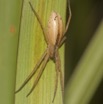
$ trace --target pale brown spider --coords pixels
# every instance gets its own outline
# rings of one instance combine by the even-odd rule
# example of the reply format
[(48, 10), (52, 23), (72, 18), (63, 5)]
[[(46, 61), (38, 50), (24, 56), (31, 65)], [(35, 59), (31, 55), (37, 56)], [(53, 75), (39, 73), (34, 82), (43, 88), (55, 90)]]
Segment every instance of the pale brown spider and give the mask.
[(52, 103), (54, 101), (57, 89), (58, 81), (58, 77), (60, 73), (60, 82), (61, 86), (62, 96), (63, 98), (64, 88), (64, 80), (61, 69), (61, 65), (60, 58), (58, 50), (63, 43), (66, 38), (65, 33), (66, 33), (69, 26), (69, 24), (71, 19), (71, 15), (70, 2), (69, 5), (69, 17), (64, 31), (63, 28), (63, 22), (61, 17), (58, 13), (54, 12), (52, 12), (48, 22), (47, 30), (46, 32), (42, 24), (41, 20), (35, 10), (34, 10), (32, 5), (30, 1), (29, 3), (31, 8), (39, 23), (41, 27), (45, 38), (47, 43), (47, 48), (43, 54), (39, 61), (36, 65), (33, 70), (30, 74), (26, 79), (24, 82), (16, 92), (16, 93), (20, 91), (27, 83), (32, 77), (35, 73), (43, 61), (43, 64), (39, 73), (30, 91), (27, 95), (28, 96), (29, 96), (35, 87), (39, 80), (47, 63), (49, 59), (51, 59), (55, 62), (56, 76), (54, 94)]

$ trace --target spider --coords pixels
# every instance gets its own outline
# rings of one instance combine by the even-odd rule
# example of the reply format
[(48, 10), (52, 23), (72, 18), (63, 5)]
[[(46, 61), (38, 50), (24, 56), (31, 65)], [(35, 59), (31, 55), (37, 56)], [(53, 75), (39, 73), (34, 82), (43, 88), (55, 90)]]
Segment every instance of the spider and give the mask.
[(56, 95), (58, 83), (58, 78), (60, 74), (60, 81), (62, 94), (62, 98), (63, 98), (64, 90), (64, 80), (61, 69), (61, 63), (59, 54), (58, 50), (61, 46), (66, 38), (65, 33), (66, 33), (69, 26), (69, 24), (71, 19), (71, 15), (70, 2), (69, 5), (69, 17), (67, 21), (67, 23), (64, 31), (63, 28), (63, 22), (61, 16), (57, 13), (53, 11), (54, 12), (52, 12), (47, 25), (46, 32), (45, 30), (42, 23), (40, 18), (39, 17), (37, 13), (34, 9), (30, 1), (29, 4), (31, 8), (31, 9), (36, 17), (40, 25), (44, 35), (47, 45), (47, 49), (46, 49), (38, 62), (31, 73), (30, 74), (25, 80), (24, 82), (15, 93), (19, 92), (29, 81), (35, 73), (43, 61), (43, 65), (42, 65), (39, 73), (38, 74), (37, 78), (36, 78), (34, 83), (30, 91), (27, 95), (28, 96), (29, 96), (37, 84), (41, 76), (46, 65), (50, 58), (51, 59), (53, 60), (55, 64), (56, 74), (55, 86), (53, 99), (52, 102), (54, 101)]

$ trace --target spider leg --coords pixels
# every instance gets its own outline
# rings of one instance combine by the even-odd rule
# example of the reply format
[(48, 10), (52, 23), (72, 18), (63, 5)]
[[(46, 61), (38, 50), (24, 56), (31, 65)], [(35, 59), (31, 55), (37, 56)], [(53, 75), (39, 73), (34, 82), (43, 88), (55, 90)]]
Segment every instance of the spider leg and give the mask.
[[(61, 65), (59, 53), (58, 52), (58, 56), (60, 64), (60, 71), (59, 69), (60, 73), (60, 81), (62, 93), (62, 99), (64, 96), (64, 79), (63, 74), (61, 69)], [(63, 98), (63, 100), (64, 100), (64, 99)]]
[(70, 23), (71, 17), (72, 16), (70, 4), (70, 0), (67, 0), (68, 2), (69, 14), (69, 15), (66, 26), (63, 36), (64, 36), (68, 29)]
[(22, 91), (22, 89), (29, 81), (35, 73), (41, 64), (45, 57), (47, 53), (47, 49), (46, 49), (39, 61), (36, 65), (33, 70), (30, 74), (25, 80), (24, 82), (20, 87), (15, 93), (19, 92), (21, 89)]
[(55, 61), (56, 61), (55, 67), (56, 73), (55, 85), (54, 94), (52, 102), (54, 102), (55, 97), (56, 95), (58, 84), (58, 73), (59, 75), (58, 71), (59, 73), (58, 69), (58, 65), (57, 56)]
[(58, 46), (60, 48), (66, 39), (66, 36), (64, 36), (60, 42)]
[[(57, 64), (59, 68), (60, 77), (60, 81), (62, 94), (62, 99), (64, 96), (64, 79), (63, 74), (61, 68), (61, 62), (58, 50), (57, 52), (57, 56), (56, 56), (58, 60), (56, 61), (58, 61)], [(64, 100), (64, 99), (63, 98), (63, 100)]]
[(29, 0), (29, 4), (31, 8), (31, 9), (36, 17), (40, 25), (43, 32), (44, 36), (47, 42), (46, 36), (46, 33), (43, 25), (39, 16), (33, 7), (30, 1)]
[(44, 62), (39, 73), (38, 74), (38, 75), (31, 89), (27, 95), (27, 98), (29, 96), (35, 87), (39, 80), (42, 74), (47, 63), (49, 58), (49, 54), (47, 54), (44, 60)]
[(68, 29), (70, 22), (72, 14), (71, 13), (70, 0), (69, 1), (67, 0), (68, 4), (69, 12), (69, 16), (67, 22), (66, 27), (61, 40), (58, 46), (58, 47), (62, 47), (61, 46), (65, 40), (66, 38), (66, 36), (65, 35)]

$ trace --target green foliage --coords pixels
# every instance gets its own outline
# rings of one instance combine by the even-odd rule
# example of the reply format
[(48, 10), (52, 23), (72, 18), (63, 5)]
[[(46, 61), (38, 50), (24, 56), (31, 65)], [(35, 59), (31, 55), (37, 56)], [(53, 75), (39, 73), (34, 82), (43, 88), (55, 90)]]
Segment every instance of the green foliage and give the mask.
[(78, 64), (71, 78), (69, 83), (68, 84), (66, 91), (66, 95), (65, 100), (66, 98), (66, 104), (88, 104), (90, 101), (93, 95), (103, 78), (103, 47), (102, 49), (103, 45), (103, 21), (102, 21), (98, 29), (95, 34), (95, 35), (91, 41), (88, 47), (85, 51), (84, 56), (83, 54), (82, 58)]
[[(47, 47), (46, 44), (39, 22), (38, 22), (36, 17), (32, 11), (28, 1), (23, 0), (25, 1), (23, 3), (22, 14), (21, 23), (20, 34), (18, 52), (17, 66), (16, 89), (18, 89), (29, 74), (33, 69), (36, 64)], [(39, 69), (34, 76), (29, 82), (20, 92), (16, 94), (15, 100), (15, 104), (23, 104), (21, 103), (30, 104), (34, 104), (32, 103), (41, 104), (47, 104), (52, 103), (54, 93), (56, 73), (55, 72), (55, 65), (52, 60), (51, 62), (50, 60), (47, 65), (37, 85), (33, 91), (30, 96), (26, 97), (26, 96), (30, 90), (40, 70), (40, 67)], [(64, 1), (64, 3), (62, 0), (58, 2), (57, 0), (54, 1), (50, 0), (43, 1), (38, 2), (38, 0), (32, 0), (31, 3), (33, 6), (33, 7), (38, 14), (42, 21), (45, 28), (47, 26), (47, 22), (50, 15), (51, 11), (56, 11), (60, 13), (62, 17), (64, 22), (65, 22), (65, 18), (66, 8), (66, 1)], [(58, 89), (57, 94), (55, 99), (54, 104), (62, 104), (62, 95), (61, 90), (60, 83), (58, 83)], [(63, 68), (63, 60), (64, 54), (61, 55), (62, 61), (62, 70)], [(61, 53), (63, 53), (63, 46), (60, 50)], [(59, 8), (62, 7), (59, 5), (62, 5), (64, 9)], [(63, 6), (62, 3), (63, 2)]]
[(19, 28), (20, 21), (21, 9), (21, 0), (16, 1), (12, 0), (0, 0), (0, 104), (14, 104), (15, 94), (14, 95), (15, 85), (15, 78), (16, 68), (17, 52), (18, 44)]
[[(55, 65), (52, 61), (48, 62), (43, 74), (36, 87), (28, 98), (26, 96), (30, 90), (37, 75), (39, 70), (37, 72), (30, 82), (18, 93), (15, 95), (14, 91), (19, 88), (25, 79), (33, 69), (36, 64), (45, 50), (46, 48), (46, 43), (42, 31), (38, 22), (29, 5), (28, 0), (0, 0), (0, 104), (51, 104), (53, 99), (55, 80)], [(100, 20), (101, 12), (103, 9), (99, 8), (98, 4), (102, 4), (101, 2), (95, 3), (95, 1), (85, 1), (77, 0), (79, 1), (73, 0), (75, 1), (71, 1), (72, 17), (72, 22), (71, 20), (69, 31), (70, 35), (67, 34), (66, 48), (66, 52), (64, 54), (64, 45), (60, 49), (60, 54), (62, 66), (63, 71), (65, 67), (66, 75), (66, 79), (67, 83), (65, 97), (65, 104), (92, 104), (91, 101), (100, 83), (103, 79), (103, 40), (102, 42), (103, 36), (103, 20), (99, 26), (96, 24), (100, 23), (96, 20)], [(64, 25), (66, 20), (66, 0), (30, 0), (35, 10), (36, 10), (42, 21), (45, 28), (47, 26), (47, 22), (50, 15), (51, 11), (55, 11), (59, 13), (63, 19)], [(60, 81), (59, 81), (57, 93), (54, 104), (62, 104), (62, 95), (60, 85)], [(100, 104), (99, 100), (94, 104)], [(85, 51), (86, 44), (88, 45)], [(88, 43), (89, 39), (90, 40), (89, 45)], [(82, 57), (82, 53), (85, 52)], [(65, 60), (63, 59), (65, 54)], [(93, 38), (91, 38), (93, 34)], [(98, 29), (95, 28), (98, 27)]]

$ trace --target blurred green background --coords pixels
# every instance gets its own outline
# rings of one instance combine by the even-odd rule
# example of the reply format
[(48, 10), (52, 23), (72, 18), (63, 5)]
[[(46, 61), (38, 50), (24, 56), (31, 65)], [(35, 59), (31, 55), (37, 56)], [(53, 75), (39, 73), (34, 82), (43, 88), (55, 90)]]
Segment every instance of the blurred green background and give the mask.
[[(103, 104), (103, 47), (103, 0), (71, 0), (72, 19), (71, 20), (67, 35), (67, 39), (65, 43), (65, 88), (66, 86), (65, 103), (68, 104)], [(15, 99), (14, 94), (14, 88), (16, 72), (16, 65), (17, 57), (14, 57), (18, 54), (17, 51), (19, 34), (21, 13), (22, 7), (22, 0), (0, 0), (0, 85), (0, 104), (9, 104), (13, 104)], [(68, 17), (68, 8), (67, 10), (67, 19)], [(11, 88), (8, 93), (8, 88)], [(8, 94), (12, 93), (12, 96)], [(65, 9), (61, 7), (63, 10)], [(9, 82), (9, 84), (6, 83)], [(7, 99), (4, 98), (9, 98)], [(11, 100), (8, 99), (13, 99)]]
[[(66, 42), (65, 53), (65, 77), (65, 84), (67, 87), (67, 84), (71, 78), (70, 78), (75, 71), (78, 64), (80, 64), (80, 61), (83, 55), (85, 55), (85, 52), (88, 47), (89, 46), (91, 42), (93, 37), (99, 34), (96, 34), (97, 29), (99, 28), (100, 24), (103, 24), (103, 4), (103, 0), (71, 0), (72, 18), (69, 29), (68, 30), (67, 38)], [(89, 103), (87, 104), (103, 104), (103, 78), (102, 78), (96, 90)], [(101, 33), (103, 36), (103, 25), (101, 27), (102, 32)], [(95, 64), (93, 63), (90, 61), (91, 64)], [(101, 56), (101, 60), (103, 57), (103, 56)], [(102, 77), (103, 75), (103, 70), (102, 72)], [(103, 47), (103, 42), (102, 45)], [(103, 65), (103, 60), (102, 63)], [(83, 69), (86, 70), (88, 69)], [(81, 104), (83, 103), (78, 103)], [(95, 57), (94, 55), (93, 57)], [(103, 37), (102, 38), (103, 40)], [(96, 51), (96, 48), (95, 49)], [(94, 52), (95, 54), (95, 51)]]

